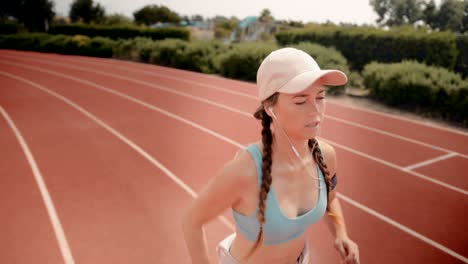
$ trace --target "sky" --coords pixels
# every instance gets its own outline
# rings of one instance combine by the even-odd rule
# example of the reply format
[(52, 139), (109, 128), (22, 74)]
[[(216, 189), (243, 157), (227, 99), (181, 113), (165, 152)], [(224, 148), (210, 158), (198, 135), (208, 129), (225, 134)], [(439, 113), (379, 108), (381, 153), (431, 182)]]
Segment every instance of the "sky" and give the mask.
[[(149, 4), (164, 5), (181, 15), (192, 15), (199, 14), (206, 18), (221, 15), (228, 17), (235, 16), (240, 19), (253, 15), (257, 17), (264, 8), (269, 8), (274, 18), (278, 20), (300, 20), (303, 22), (313, 22), (322, 23), (329, 20), (337, 24), (341, 22), (351, 23), (360, 25), (365, 24), (375, 25), (375, 21), (377, 16), (369, 4), (369, 0), (259, 0), (194, 0), (160, 0), (156, 1), (146, 0), (93, 0), (105, 8), (107, 14), (118, 13), (123, 14), (129, 17), (133, 18), (133, 12)], [(55, 12), (59, 15), (65, 16), (68, 15), (72, 0), (53, 0), (55, 7)]]

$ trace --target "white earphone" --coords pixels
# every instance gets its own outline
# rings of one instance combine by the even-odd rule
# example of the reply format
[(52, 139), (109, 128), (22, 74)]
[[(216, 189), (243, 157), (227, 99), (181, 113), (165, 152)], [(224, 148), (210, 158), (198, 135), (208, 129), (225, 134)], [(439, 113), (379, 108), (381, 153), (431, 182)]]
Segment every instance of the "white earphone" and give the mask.
[[(302, 161), (302, 159), (300, 155), (294, 145), (293, 145), (285, 131), (279, 126), (281, 130), (286, 136), (287, 140), (288, 140), (293, 151), (296, 156)], [(270, 111), (274, 118), (278, 120), (278, 119), (274, 113), (273, 110), (272, 106), (269, 106), (268, 109)], [(316, 141), (312, 149), (314, 149), (317, 143)], [(319, 184), (319, 188), (323, 188), (320, 186)], [(318, 179), (317, 177), (316, 179)]]
[[(293, 151), (297, 157), (301, 160), (303, 159), (300, 156), (300, 155), (294, 146), (291, 142), (288, 136), (281, 127), (280, 128), (285, 135), (289, 142), (291, 146)], [(272, 106), (268, 106), (270, 107), (268, 108), (271, 113), (276, 120), (277, 118), (273, 111)]]
[(274, 113), (271, 105), (269, 108), (268, 108), (271, 113), (276, 120), (277, 118)]

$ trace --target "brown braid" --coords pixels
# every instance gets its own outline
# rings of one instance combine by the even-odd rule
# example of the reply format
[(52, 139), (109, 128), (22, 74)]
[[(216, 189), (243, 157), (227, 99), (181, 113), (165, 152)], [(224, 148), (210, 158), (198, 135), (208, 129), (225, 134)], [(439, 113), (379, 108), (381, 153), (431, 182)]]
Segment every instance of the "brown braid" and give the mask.
[(330, 211), (330, 206), (329, 193), (331, 190), (331, 185), (332, 187), (331, 180), (331, 176), (327, 166), (323, 158), (322, 152), (319, 145), (317, 139), (313, 138), (308, 140), (308, 145), (311, 150), (313, 146), (316, 142), (317, 143), (315, 148), (313, 150), (313, 155), (314, 159), (324, 174), (325, 184), (326, 182), (327, 198), (327, 205), (326, 212), (328, 216), (332, 218), (334, 222), (338, 222), (340, 221), (338, 216)]
[[(263, 145), (262, 166), (262, 178), (261, 189), (259, 193), (259, 201), (257, 218), (260, 225), (259, 232), (255, 243), (246, 256), (242, 258), (240, 262), (242, 263), (248, 259), (258, 248), (263, 242), (264, 237), (263, 228), (265, 221), (265, 217), (266, 205), (265, 201), (269, 192), (272, 181), (271, 172), (272, 158), (273, 150), (272, 152), (273, 138), (270, 126), (272, 119), (266, 112), (264, 107), (276, 104), (279, 94), (278, 92), (277, 92), (262, 102), (255, 112), (254, 117), (262, 121), (262, 141)], [(331, 186), (331, 178), (327, 167), (323, 159), (322, 153), (317, 143), (313, 153), (313, 157), (324, 173), (327, 190), (327, 199), (328, 201), (328, 196)], [(308, 145), (311, 150), (317, 139), (309, 139)], [(329, 211), (328, 202), (327, 204), (327, 214), (333, 217), (336, 216)]]
[[(263, 226), (265, 222), (265, 216), (266, 206), (265, 201), (269, 192), (272, 181), (271, 175), (272, 153), (273, 136), (270, 127), (272, 119), (266, 112), (262, 104), (255, 112), (254, 117), (262, 121), (262, 141), (263, 145), (262, 166), (262, 176), (261, 189), (259, 193), (259, 201), (257, 218), (260, 225), (260, 229), (255, 243), (246, 256), (242, 258), (241, 263), (249, 258), (263, 242)], [(279, 94), (276, 94), (266, 100), (276, 102), (277, 98)]]

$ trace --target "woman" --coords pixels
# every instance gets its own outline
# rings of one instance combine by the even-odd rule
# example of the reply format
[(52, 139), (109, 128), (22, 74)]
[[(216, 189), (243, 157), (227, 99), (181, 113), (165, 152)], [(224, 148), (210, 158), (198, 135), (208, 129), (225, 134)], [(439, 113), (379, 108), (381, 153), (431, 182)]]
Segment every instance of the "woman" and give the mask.
[(309, 244), (305, 234), (307, 227), (317, 222), (326, 212), (328, 226), (335, 239), (335, 246), (345, 263), (359, 263), (358, 246), (348, 237), (341, 208), (334, 189), (337, 183), (335, 151), (332, 146), (317, 138), (325, 110), (324, 85), (344, 85), (347, 81), (346, 74), (337, 70), (322, 70), (311, 56), (300, 50), (288, 47), (271, 52), (262, 62), (257, 72), (257, 81), (260, 105), (253, 116), (262, 122), (262, 140), (249, 145), (223, 166), (216, 175), (194, 201), (184, 215), (183, 230), (188, 249), (193, 263), (209, 263), (203, 225), (231, 206), (237, 230), (220, 242), (216, 248), (220, 264), (251, 263), (255, 264), (268, 263), (280, 264), (309, 263)]

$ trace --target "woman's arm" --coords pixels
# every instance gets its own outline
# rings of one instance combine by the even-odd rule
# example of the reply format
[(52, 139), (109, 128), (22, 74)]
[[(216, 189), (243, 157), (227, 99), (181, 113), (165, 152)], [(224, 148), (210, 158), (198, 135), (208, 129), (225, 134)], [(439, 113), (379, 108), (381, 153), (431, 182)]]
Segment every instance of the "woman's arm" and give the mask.
[(325, 218), (325, 222), (327, 223), (328, 228), (333, 236), (335, 237), (333, 238), (341, 237), (343, 238), (348, 237), (343, 214), (340, 203), (337, 197), (331, 201), (329, 206), (330, 208), (330, 212), (333, 213), (334, 217), (329, 215)]
[[(331, 233), (335, 237), (334, 246), (339, 252), (344, 262), (343, 263), (359, 264), (359, 250), (357, 244), (349, 238), (347, 231), (343, 214), (340, 203), (336, 195), (336, 186), (329, 194), (329, 202), (328, 206), (330, 211), (325, 220)], [(336, 174), (337, 168), (337, 160), (334, 148), (329, 144), (324, 144), (324, 157), (331, 176)]]
[(242, 173), (239, 166), (239, 162), (234, 159), (226, 164), (223, 168), (218, 171), (216, 175), (199, 194), (185, 212), (182, 221), (182, 225), (185, 241), (193, 264), (210, 264), (205, 233), (203, 225), (212, 220), (226, 209), (232, 206), (240, 198), (248, 183), (248, 179)]
[[(347, 237), (347, 233), (343, 214), (340, 203), (336, 196), (337, 188), (338, 184), (329, 192), (329, 200), (328, 202), (331, 215), (326, 214), (325, 220), (329, 229), (331, 233), (335, 238), (341, 236)], [(319, 144), (322, 151), (324, 160), (326, 164), (330, 175), (335, 175), (337, 172), (337, 161), (336, 152), (333, 146), (325, 140), (320, 140)], [(338, 177), (338, 175), (335, 176)], [(339, 182), (339, 180), (336, 181)]]
[(197, 264), (206, 264), (210, 263), (209, 258), (209, 254), (207, 248), (207, 242), (205, 232), (203, 226), (195, 225), (189, 222), (191, 217), (184, 217), (183, 224), (182, 223), (183, 229), (184, 237), (190, 257), (191, 257), (192, 263)]

